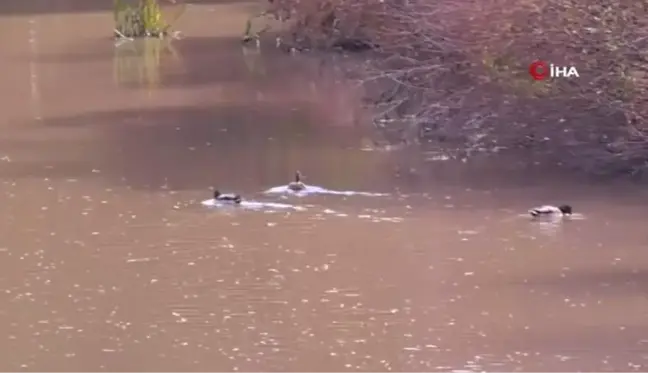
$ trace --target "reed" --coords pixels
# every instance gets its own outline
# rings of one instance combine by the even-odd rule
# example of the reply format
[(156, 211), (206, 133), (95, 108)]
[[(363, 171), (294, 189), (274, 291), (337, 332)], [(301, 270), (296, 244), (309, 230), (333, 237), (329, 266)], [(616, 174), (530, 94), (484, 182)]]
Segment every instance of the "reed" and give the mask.
[(184, 11), (184, 6), (177, 7), (176, 11), (169, 17), (164, 17), (162, 8), (157, 0), (138, 0), (136, 4), (129, 3), (125, 0), (114, 0), (114, 6), (113, 6), (115, 25), (115, 36), (123, 38), (156, 37), (161, 38), (168, 35), (172, 22), (176, 21)]

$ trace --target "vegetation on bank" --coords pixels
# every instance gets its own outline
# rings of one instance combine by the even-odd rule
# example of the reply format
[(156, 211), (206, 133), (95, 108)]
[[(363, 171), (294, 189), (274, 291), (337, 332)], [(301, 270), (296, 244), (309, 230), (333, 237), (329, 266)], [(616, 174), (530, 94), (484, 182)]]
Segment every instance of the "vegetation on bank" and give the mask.
[(164, 38), (170, 34), (172, 24), (184, 13), (185, 5), (174, 0), (168, 0), (169, 4), (161, 6), (157, 0), (114, 0), (115, 37), (119, 40), (115, 45), (114, 64), (114, 76), (117, 84), (136, 85), (144, 85), (150, 88), (160, 85), (160, 71), (164, 58), (169, 56), (173, 59), (165, 61), (180, 64), (181, 59), (171, 42), (176, 36), (173, 32), (174, 38)]
[[(318, 49), (371, 50), (369, 62), (362, 65), (360, 72), (371, 104), (376, 114), (376, 126), (401, 132), (401, 138), (434, 140), (467, 150), (528, 148), (555, 156), (565, 164), (601, 174), (620, 173), (643, 174), (648, 172), (648, 2), (633, 0), (502, 0), (465, 2), (457, 0), (321, 0), (317, 1), (273, 0), (268, 12), (285, 23), (282, 41), (297, 49)], [(579, 78), (532, 81), (527, 68), (533, 60), (542, 60), (563, 66), (576, 66), (580, 74)]]
[(179, 18), (185, 8), (181, 6), (169, 17), (164, 17), (161, 7), (157, 0), (138, 0), (136, 2), (125, 0), (115, 0), (113, 5), (115, 24), (115, 36), (123, 38), (156, 37), (161, 38), (168, 35), (172, 23)]

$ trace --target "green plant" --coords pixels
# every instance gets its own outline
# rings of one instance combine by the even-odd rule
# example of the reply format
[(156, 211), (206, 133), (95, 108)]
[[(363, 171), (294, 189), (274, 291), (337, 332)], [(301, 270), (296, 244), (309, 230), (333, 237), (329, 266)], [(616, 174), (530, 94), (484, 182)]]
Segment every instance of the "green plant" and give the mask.
[(156, 0), (141, 0), (140, 5), (142, 16), (143, 24), (145, 32), (149, 35), (157, 35), (161, 34), (166, 31), (168, 27), (162, 19), (162, 15), (160, 9), (160, 7)]
[[(148, 36), (157, 37), (161, 37), (167, 34), (171, 24), (165, 21), (162, 10), (157, 0), (138, 0), (138, 3), (133, 5), (128, 4), (123, 0), (114, 0), (114, 7), (113, 5), (115, 24), (115, 31), (118, 36), (131, 38)], [(179, 11), (172, 15), (173, 21), (177, 20), (185, 8), (179, 8)]]

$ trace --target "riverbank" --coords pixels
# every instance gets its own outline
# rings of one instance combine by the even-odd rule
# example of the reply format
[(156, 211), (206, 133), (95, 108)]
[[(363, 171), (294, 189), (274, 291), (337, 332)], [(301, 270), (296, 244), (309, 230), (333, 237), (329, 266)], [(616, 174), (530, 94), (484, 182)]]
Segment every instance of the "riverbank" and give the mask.
[[(427, 1), (408, 0), (366, 1), (361, 3), (331, 0), (316, 5), (287, 0), (275, 3), (271, 9), (291, 26), (284, 41), (298, 49), (340, 50), (349, 51), (370, 50), (370, 62), (359, 67), (371, 95), (366, 99), (373, 104), (377, 126), (403, 132), (400, 141), (430, 141), (462, 147), (468, 152), (480, 149), (511, 149), (543, 153), (553, 161), (590, 174), (618, 177), (629, 176), (644, 177), (648, 170), (648, 72), (645, 67), (648, 56), (635, 51), (645, 49), (644, 35), (648, 34), (648, 10), (639, 3), (622, 3), (613, 9), (602, 3), (584, 4), (574, 1), (564, 3), (540, 1), (523, 4), (507, 0), (491, 2), (487, 5), (468, 4), (460, 5), (450, 1), (435, 2), (432, 9)], [(529, 64), (535, 60), (542, 60), (564, 66), (576, 66), (580, 72), (579, 78), (536, 82), (528, 75)]]
[[(506, 61), (489, 58), (492, 69), (476, 64), (477, 51), (469, 49), (459, 51), (452, 43), (467, 42), (456, 38), (448, 41), (442, 51), (428, 50), (417, 58), (409, 45), (401, 54), (403, 58), (392, 58), (398, 48), (383, 41), (384, 35), (372, 34), (363, 7), (353, 8), (344, 19), (330, 18), (331, 14), (341, 14), (340, 8), (325, 8), (320, 15), (319, 26), (332, 22), (330, 33), (308, 34), (314, 30), (300, 18), (309, 9), (297, 9), (290, 18), (280, 11), (292, 36), (282, 35), (284, 45), (293, 45), (299, 49), (317, 49), (327, 54), (320, 66), (312, 61), (320, 58), (304, 52), (281, 60), (275, 57), (274, 40), (264, 41), (260, 52), (252, 45), (241, 46), (243, 58), (219, 57), (210, 50), (236, 44), (250, 15), (263, 10), (263, 3), (237, 4), (209, 2), (204, 5), (190, 5), (187, 16), (178, 20), (177, 28), (189, 37), (179, 42), (150, 40), (142, 45), (135, 43), (114, 48), (103, 40), (97, 43), (111, 26), (108, 12), (80, 14), (69, 19), (88, 32), (76, 38), (69, 34), (40, 35), (41, 60), (57, 63), (73, 59), (89, 59), (97, 61), (107, 56), (114, 57), (116, 79), (125, 87), (158, 86), (149, 95), (174, 97), (173, 104), (192, 102), (206, 104), (222, 96), (224, 77), (249, 70), (250, 78), (269, 83), (268, 65), (309, 66), (310, 74), (329, 76), (308, 89), (313, 93), (305, 99), (318, 122), (333, 126), (356, 126), (371, 122), (377, 130), (365, 140), (374, 149), (410, 147), (426, 151), (432, 148), (443, 156), (463, 160), (478, 155), (481, 159), (490, 157), (495, 164), (504, 154), (513, 158), (521, 154), (564, 169), (605, 177), (631, 176), (638, 178), (644, 177), (645, 147), (642, 131), (626, 124), (628, 112), (614, 111), (610, 103), (592, 109), (592, 102), (569, 100), (566, 86), (549, 87), (530, 84), (525, 69), (518, 65), (504, 66)], [(298, 77), (288, 82), (280, 94), (247, 94), (245, 100), (276, 101), (273, 97), (283, 96), (280, 100), (298, 101), (306, 97), (299, 93), (303, 83)], [(103, 111), (112, 102), (121, 101), (137, 106), (156, 106), (155, 100), (144, 100), (133, 89), (116, 94), (115, 101), (102, 99), (91, 105)], [(74, 100), (57, 98), (45, 104), (45, 109), (55, 112), (90, 110), (90, 106), (79, 107)], [(191, 98), (173, 93), (173, 89), (190, 82), (204, 92), (213, 92), (209, 98), (202, 93)], [(362, 89), (353, 92), (340, 81), (338, 73), (342, 70), (353, 77), (351, 84), (359, 82)], [(202, 49), (205, 58), (182, 61), (184, 50)], [(503, 84), (506, 70), (510, 72), (516, 67), (525, 75), (509, 73), (517, 78), (515, 86)], [(347, 59), (331, 61), (332, 50), (353, 56)], [(442, 61), (432, 66), (421, 65), (422, 57)], [(71, 86), (85, 86), (91, 82), (70, 80)], [(204, 73), (209, 66), (218, 66), (211, 77)], [(369, 15), (381, 15), (381, 8), (371, 8)], [(34, 108), (38, 107), (38, 96), (30, 93)], [(352, 18), (361, 26), (349, 32)], [(45, 17), (42, 25), (52, 24), (54, 17)], [(207, 88), (209, 82), (219, 83), (219, 88)], [(56, 2), (52, 9), (58, 9), (66, 2)], [(538, 97), (523, 92), (528, 87)], [(361, 114), (367, 105), (370, 117)], [(406, 45), (417, 40), (407, 39), (400, 45)], [(333, 33), (337, 30), (348, 30), (347, 34)], [(283, 1), (276, 4), (288, 6), (290, 2)], [(387, 3), (398, 11), (398, 4)], [(229, 14), (229, 18), (219, 17), (223, 13)], [(364, 43), (367, 39), (381, 42)], [(561, 95), (554, 97), (548, 95), (556, 92)], [(227, 92), (234, 92), (238, 83)], [(71, 48), (61, 54), (61, 48)]]

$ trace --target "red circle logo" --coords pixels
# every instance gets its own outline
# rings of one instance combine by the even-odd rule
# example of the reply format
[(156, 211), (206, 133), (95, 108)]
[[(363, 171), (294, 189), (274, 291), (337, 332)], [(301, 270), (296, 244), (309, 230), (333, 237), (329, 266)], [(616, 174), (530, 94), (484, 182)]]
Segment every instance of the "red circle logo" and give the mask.
[(538, 81), (543, 80), (549, 76), (549, 66), (546, 62), (542, 61), (536, 61), (531, 63), (529, 67), (529, 73), (534, 80)]

